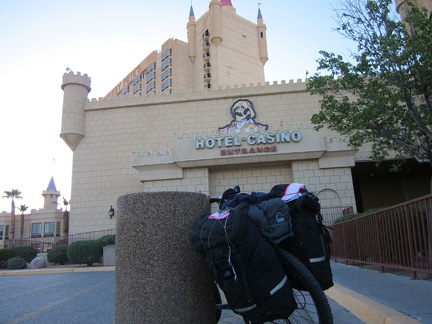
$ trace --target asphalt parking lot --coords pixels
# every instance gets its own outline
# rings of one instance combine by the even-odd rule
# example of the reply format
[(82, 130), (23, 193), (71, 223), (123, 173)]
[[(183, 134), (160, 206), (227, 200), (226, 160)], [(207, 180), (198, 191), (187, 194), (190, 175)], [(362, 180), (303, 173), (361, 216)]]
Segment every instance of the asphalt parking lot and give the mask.
[(115, 271), (108, 272), (92, 272), (13, 276), (5, 276), (0, 278), (0, 323), (21, 323), (25, 324), (44, 323), (114, 323), (115, 282)]
[[(18, 323), (23, 324), (45, 323), (80, 324), (101, 324), (114, 323), (115, 315), (115, 271), (95, 271), (91, 272), (74, 272), (11, 276), (0, 276), (0, 324), (7, 324)], [(330, 302), (336, 323), (364, 323), (351, 313), (330, 299)], [(224, 311), (220, 323), (225, 324), (239, 324), (244, 323), (240, 317), (229, 311)]]

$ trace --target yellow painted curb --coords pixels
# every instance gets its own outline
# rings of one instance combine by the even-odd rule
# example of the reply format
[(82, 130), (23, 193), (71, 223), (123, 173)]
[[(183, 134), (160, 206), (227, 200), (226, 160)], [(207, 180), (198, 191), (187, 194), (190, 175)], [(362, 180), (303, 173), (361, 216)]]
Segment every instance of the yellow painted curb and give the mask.
[(347, 288), (335, 283), (333, 287), (327, 290), (326, 293), (329, 297), (347, 309), (359, 318), (367, 323), (380, 324), (420, 324), (422, 323), (398, 311), (392, 309), (373, 300)]

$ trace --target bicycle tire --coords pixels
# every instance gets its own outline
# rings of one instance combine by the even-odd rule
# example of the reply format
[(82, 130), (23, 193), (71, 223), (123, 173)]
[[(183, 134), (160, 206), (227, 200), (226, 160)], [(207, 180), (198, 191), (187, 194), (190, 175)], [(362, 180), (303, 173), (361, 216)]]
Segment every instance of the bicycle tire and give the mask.
[[(222, 304), (222, 300), (217, 284), (215, 284), (215, 288), (213, 296), (213, 299), (215, 303), (215, 305), (219, 305)], [(221, 317), (222, 309), (217, 307), (215, 309), (216, 323), (218, 323)]]
[[(302, 262), (290, 253), (283, 249), (277, 248), (276, 250), (280, 260), (290, 281), (300, 281), (307, 290), (307, 291), (293, 289), (294, 297), (297, 303), (297, 309), (286, 319), (281, 319), (267, 323), (280, 323), (323, 324), (333, 324), (333, 317), (330, 306), (324, 292), (315, 278)], [(255, 323), (244, 319), (245, 324), (264, 324), (262, 323)]]

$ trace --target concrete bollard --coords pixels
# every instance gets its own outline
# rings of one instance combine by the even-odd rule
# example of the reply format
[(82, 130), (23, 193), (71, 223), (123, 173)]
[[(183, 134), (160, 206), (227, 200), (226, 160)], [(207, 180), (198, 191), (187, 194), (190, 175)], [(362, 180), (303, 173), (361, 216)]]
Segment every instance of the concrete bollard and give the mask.
[(216, 323), (214, 303), (212, 299), (214, 286), (211, 270), (202, 264), (198, 256), (191, 246), (191, 230), (196, 216), (210, 213), (208, 198), (203, 194), (187, 192), (154, 192), (150, 193), (137, 193), (125, 195), (118, 198), (117, 206), (118, 212), (116, 235), (115, 314), (115, 323), (120, 324), (126, 323), (167, 324), (187, 323), (191, 324)]

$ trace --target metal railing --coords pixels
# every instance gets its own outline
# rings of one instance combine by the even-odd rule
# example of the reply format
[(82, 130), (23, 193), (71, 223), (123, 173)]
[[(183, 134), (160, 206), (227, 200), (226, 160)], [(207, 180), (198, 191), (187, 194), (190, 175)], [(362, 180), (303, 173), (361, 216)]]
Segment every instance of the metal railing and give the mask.
[(89, 232), (85, 233), (76, 234), (72, 234), (68, 236), (68, 244), (70, 244), (76, 241), (91, 240), (95, 240), (100, 238), (103, 236), (116, 234), (116, 229), (108, 229), (110, 230), (105, 230)]
[(379, 266), (382, 272), (386, 268), (409, 270), (415, 279), (418, 272), (432, 274), (432, 195), (427, 195), (416, 199), (364, 215), (344, 222), (333, 225), (333, 234), (332, 255), (335, 261), (349, 262)]
[(341, 216), (353, 213), (353, 207), (351, 206), (335, 206), (331, 207), (321, 207), (321, 213), (323, 217), (323, 224), (327, 226), (332, 226), (335, 220)]
[(5, 240), (5, 244), (4, 248), (11, 248), (17, 246), (31, 246), (39, 252), (45, 253), (54, 246), (63, 245), (67, 245), (72, 243), (76, 241), (89, 240), (95, 240), (103, 236), (115, 234), (116, 230), (114, 229), (108, 229), (110, 230), (105, 230), (89, 232), (77, 234), (70, 234), (67, 238), (63, 236), (53, 237), (46, 237), (26, 239), (21, 239)]
[(54, 246), (59, 245), (68, 245), (67, 240), (62, 236), (55, 237), (46, 237), (38, 238), (20, 239), (22, 238), (15, 239), (11, 239), (5, 240), (5, 248), (8, 248), (24, 246), (30, 246), (36, 249), (37, 252), (45, 253)]

